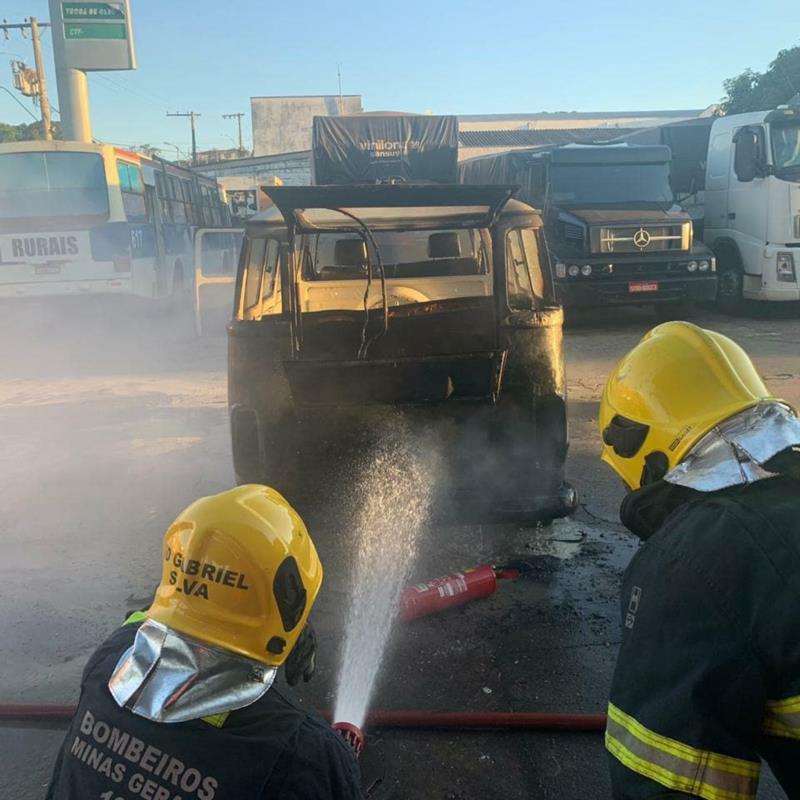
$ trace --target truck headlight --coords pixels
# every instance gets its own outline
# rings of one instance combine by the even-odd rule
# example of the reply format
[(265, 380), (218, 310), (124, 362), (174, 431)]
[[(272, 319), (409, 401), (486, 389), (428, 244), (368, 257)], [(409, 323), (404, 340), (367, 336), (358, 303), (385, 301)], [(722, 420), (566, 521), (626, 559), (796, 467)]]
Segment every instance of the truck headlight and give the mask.
[(556, 273), (556, 278), (565, 278), (567, 274), (567, 269), (565, 263), (556, 263), (555, 267)]
[(698, 264), (698, 270), (701, 272), (705, 272), (709, 271), (710, 267), (709, 261), (705, 260), (701, 260)]
[(698, 269), (698, 264), (695, 260), (688, 262), (687, 266), (687, 270), (690, 272), (696, 272)]
[(778, 282), (795, 282), (796, 280), (794, 261), (792, 252), (778, 252), (776, 260), (776, 274)]
[(567, 269), (568, 273), (570, 277), (577, 277), (580, 273), (580, 268), (576, 265), (570, 265)]
[(581, 274), (586, 277), (590, 276), (591, 275), (593, 270), (591, 265), (587, 264), (581, 268)]

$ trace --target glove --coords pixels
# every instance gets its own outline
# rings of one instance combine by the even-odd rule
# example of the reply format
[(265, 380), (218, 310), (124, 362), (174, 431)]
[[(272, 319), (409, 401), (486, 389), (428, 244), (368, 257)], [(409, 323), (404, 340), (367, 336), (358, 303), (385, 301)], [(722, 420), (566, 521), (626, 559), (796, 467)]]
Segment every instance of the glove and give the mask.
[(287, 683), (291, 686), (297, 685), (302, 677), (304, 682), (308, 682), (314, 674), (316, 655), (316, 639), (314, 630), (308, 622), (300, 635), (293, 649), (287, 658), (285, 664), (285, 675)]

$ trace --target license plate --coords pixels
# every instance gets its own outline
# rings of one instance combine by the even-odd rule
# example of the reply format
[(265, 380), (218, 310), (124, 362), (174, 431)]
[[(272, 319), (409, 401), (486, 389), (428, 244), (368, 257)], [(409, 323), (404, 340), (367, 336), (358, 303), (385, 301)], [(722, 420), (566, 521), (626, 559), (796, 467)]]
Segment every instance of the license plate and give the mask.
[(628, 287), (629, 293), (642, 293), (657, 292), (659, 288), (659, 284), (658, 281), (637, 281), (635, 282), (629, 282)]
[(41, 265), (35, 267), (35, 274), (39, 275), (43, 275), (58, 274), (61, 272), (61, 267), (57, 265)]

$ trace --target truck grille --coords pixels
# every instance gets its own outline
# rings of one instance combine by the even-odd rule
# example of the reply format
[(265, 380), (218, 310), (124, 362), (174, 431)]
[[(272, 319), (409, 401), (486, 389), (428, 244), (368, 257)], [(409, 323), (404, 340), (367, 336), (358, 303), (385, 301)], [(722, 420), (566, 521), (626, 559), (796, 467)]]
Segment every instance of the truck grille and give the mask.
[(592, 248), (594, 252), (609, 253), (642, 253), (668, 251), (687, 251), (691, 249), (692, 241), (692, 229), (691, 222), (680, 224), (664, 225), (606, 226), (592, 229)]
[(564, 239), (574, 244), (582, 245), (584, 236), (583, 230), (580, 226), (569, 223), (563, 223), (563, 233)]

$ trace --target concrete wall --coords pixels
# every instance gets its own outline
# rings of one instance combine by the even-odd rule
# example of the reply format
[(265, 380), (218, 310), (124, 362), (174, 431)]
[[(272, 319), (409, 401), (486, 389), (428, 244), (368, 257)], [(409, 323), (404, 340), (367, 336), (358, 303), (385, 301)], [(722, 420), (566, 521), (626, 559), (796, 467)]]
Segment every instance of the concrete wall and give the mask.
[(335, 96), (261, 97), (251, 97), (251, 118), (252, 122), (254, 155), (259, 156), (302, 151), (311, 149), (311, 139), (312, 121), (314, 116), (335, 116), (341, 114), (353, 114), (362, 112), (362, 100), (360, 95), (346, 95), (341, 97)]
[[(303, 151), (272, 156), (246, 158), (226, 161), (198, 167), (196, 171), (212, 177), (233, 176), (250, 182), (253, 187), (270, 182), (271, 178), (277, 177), (286, 185), (309, 185), (311, 181), (311, 151)], [(244, 188), (243, 182), (238, 188)]]

